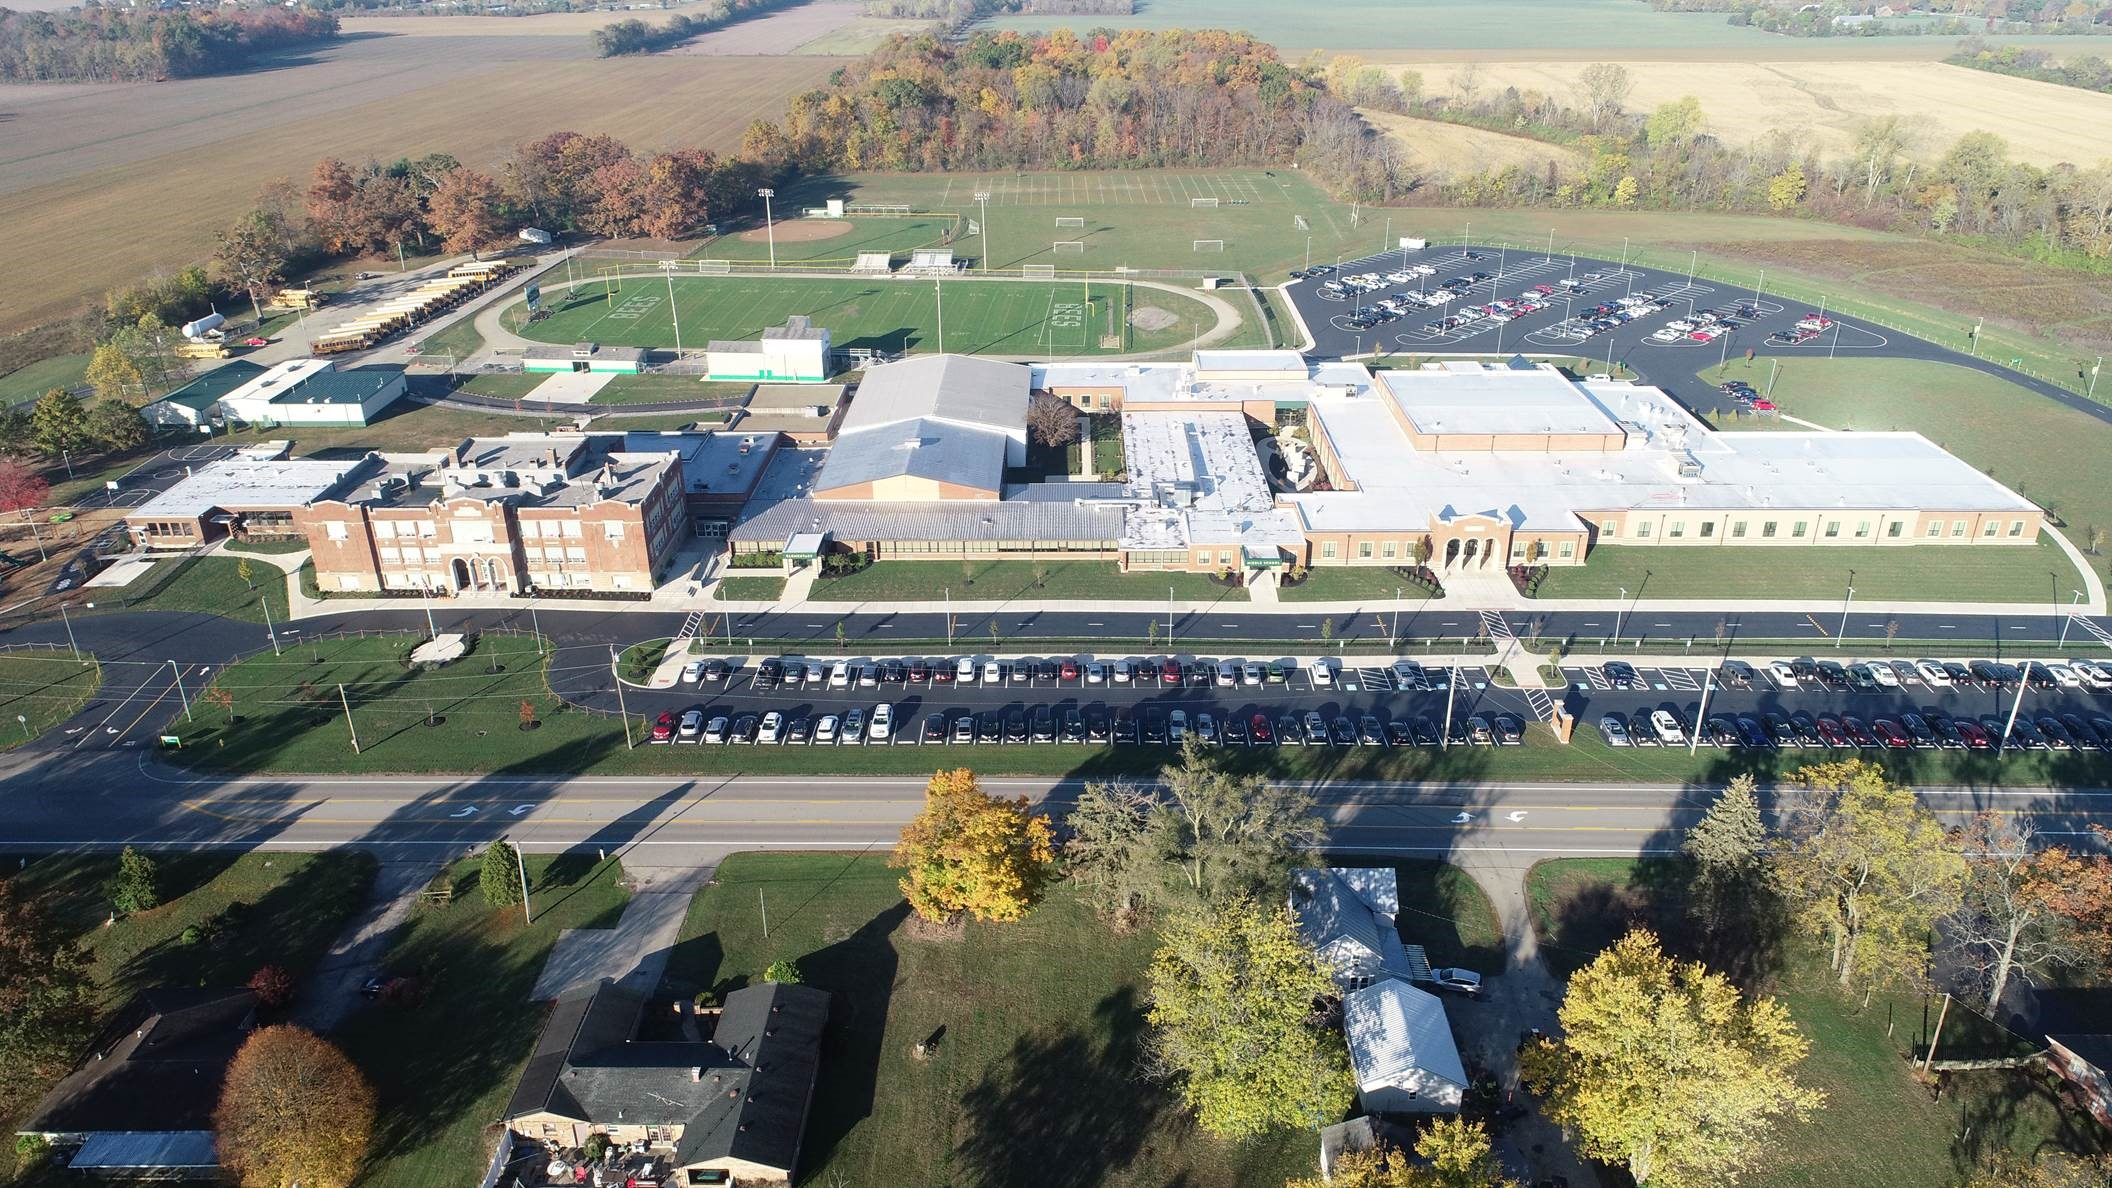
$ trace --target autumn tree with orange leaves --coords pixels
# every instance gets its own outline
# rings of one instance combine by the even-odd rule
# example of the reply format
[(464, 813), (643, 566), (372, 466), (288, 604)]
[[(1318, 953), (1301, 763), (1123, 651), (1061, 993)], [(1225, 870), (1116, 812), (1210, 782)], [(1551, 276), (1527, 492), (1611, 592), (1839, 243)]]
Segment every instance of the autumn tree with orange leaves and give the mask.
[(925, 809), (904, 830), (889, 863), (908, 872), (899, 884), (912, 909), (928, 921), (945, 922), (964, 912), (980, 921), (1017, 921), (1035, 905), (1056, 870), (1052, 834), (1047, 818), (1029, 811), (1024, 796), (1009, 800), (983, 793), (973, 772), (964, 768), (935, 773), (927, 788)]
[(258, 1029), (246, 1040), (231, 1062), (214, 1118), (221, 1161), (245, 1188), (279, 1188), (297, 1183), (305, 1188), (346, 1188), (363, 1166), (372, 1134), (376, 1097), (360, 1072), (331, 1042), (292, 1024)]

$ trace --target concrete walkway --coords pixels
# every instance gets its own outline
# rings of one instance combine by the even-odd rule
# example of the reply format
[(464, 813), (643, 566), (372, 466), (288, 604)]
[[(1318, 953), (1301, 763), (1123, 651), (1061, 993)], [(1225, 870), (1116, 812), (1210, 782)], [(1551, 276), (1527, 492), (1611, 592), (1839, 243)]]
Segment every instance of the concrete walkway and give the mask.
[(381, 963), (395, 930), (409, 918), (436, 869), (431, 863), (385, 861), (379, 868), (367, 901), (298, 991), (292, 1011), (293, 1021), (317, 1033), (327, 1033), (340, 1023), (359, 1002), (359, 988), (368, 977), (381, 972)]
[(577, 929), (562, 931), (531, 995), (537, 1001), (553, 999), (570, 989), (609, 978), (638, 993), (650, 995), (658, 985), (692, 897), (710, 880), (713, 865), (671, 866), (626, 865), (625, 872), (632, 894), (615, 927), (608, 929)]

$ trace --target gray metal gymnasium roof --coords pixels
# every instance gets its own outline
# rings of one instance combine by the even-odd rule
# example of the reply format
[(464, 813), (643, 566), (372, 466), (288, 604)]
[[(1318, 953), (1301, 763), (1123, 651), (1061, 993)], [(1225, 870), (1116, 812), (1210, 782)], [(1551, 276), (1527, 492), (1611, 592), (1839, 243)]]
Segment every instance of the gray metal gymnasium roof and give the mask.
[(993, 492), (1001, 491), (1007, 439), (1001, 432), (921, 418), (840, 433), (816, 482), (817, 489), (837, 489), (906, 475)]
[(1014, 433), (1024, 429), (1030, 374), (1026, 365), (961, 355), (925, 355), (875, 366), (866, 371), (843, 422), (844, 433), (921, 419), (932, 419)]

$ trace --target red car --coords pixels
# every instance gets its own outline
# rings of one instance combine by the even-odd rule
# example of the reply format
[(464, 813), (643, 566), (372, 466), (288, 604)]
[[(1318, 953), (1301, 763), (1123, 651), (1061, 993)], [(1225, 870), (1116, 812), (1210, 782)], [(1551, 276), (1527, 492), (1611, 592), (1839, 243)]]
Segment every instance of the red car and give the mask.
[(1251, 717), (1249, 725), (1252, 741), (1256, 743), (1265, 743), (1273, 741), (1272, 725), (1268, 717), (1261, 713), (1256, 713)]
[(1077, 680), (1080, 674), (1079, 666), (1074, 660), (1066, 659), (1061, 662), (1059, 670), (1059, 676), (1061, 680)]
[(1900, 724), (1888, 719), (1880, 718), (1871, 723), (1871, 727), (1887, 749), (1905, 749), (1912, 747), (1912, 739)]
[(670, 710), (659, 715), (652, 728), (651, 737), (652, 742), (666, 742), (671, 739), (676, 727), (676, 717)]
[(1991, 748), (1992, 742), (1988, 733), (1980, 724), (1964, 718), (1959, 718), (1953, 722), (1959, 733), (1964, 739), (1969, 749), (1982, 750)]
[(1846, 747), (1850, 745), (1849, 739), (1838, 720), (1831, 717), (1819, 717), (1815, 724), (1815, 728), (1827, 746), (1834, 748)]
[(1163, 663), (1161, 670), (1162, 684), (1177, 685), (1182, 682), (1182, 674), (1180, 664), (1175, 660), (1169, 659)]
[(269, 345), (269, 340), (261, 337), (253, 337), (243, 339), (241, 345), (252, 348), (260, 347)]

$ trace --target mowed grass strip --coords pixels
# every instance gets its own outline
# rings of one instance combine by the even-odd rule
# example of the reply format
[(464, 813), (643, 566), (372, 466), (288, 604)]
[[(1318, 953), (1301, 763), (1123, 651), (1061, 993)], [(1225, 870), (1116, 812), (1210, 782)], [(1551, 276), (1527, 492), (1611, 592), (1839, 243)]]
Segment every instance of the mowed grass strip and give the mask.
[(784, 577), (757, 576), (733, 576), (720, 579), (716, 588), (716, 597), (722, 600), (743, 601), (773, 601), (783, 596), (787, 581)]
[[(2088, 553), (2094, 529), (2112, 534), (2112, 486), (2102, 480), (2103, 461), (2112, 455), (2112, 423), (2045, 398), (2002, 379), (1959, 366), (1923, 361), (1813, 358), (1784, 361), (1773, 383), (1773, 398), (1788, 414), (1839, 430), (1913, 430), (2062, 517), (2069, 540)], [(1727, 374), (1766, 384), (1770, 368), (1764, 362), (1747, 372), (1735, 362)]]
[[(1644, 546), (1599, 545), (1581, 567), (1552, 567), (1536, 593), (1539, 599), (1582, 598), (1631, 599), (1753, 599), (1844, 600), (1852, 584), (1855, 602), (2010, 603), (2064, 604), (2081, 581), (2072, 560), (2048, 536), (2033, 545), (1948, 544), (1883, 546)], [(1851, 614), (1851, 639), (1871, 632)], [(1794, 516), (1779, 516), (1785, 535)]]
[(444, 873), (453, 898), (447, 903), (421, 903), (394, 938), (381, 965), (390, 973), (415, 979), (425, 996), (416, 1006), (375, 1003), (356, 1011), (333, 1035), (374, 1086), (380, 1107), (369, 1163), (360, 1180), (370, 1188), (459, 1188), (489, 1161), (492, 1133), (542, 1026), (549, 1004), (530, 1001), (531, 992), (560, 934), (567, 929), (613, 927), (627, 900), (620, 863), (583, 853), (525, 858), (535, 922), (524, 926), (520, 907), (496, 908), (486, 902), (478, 883), (478, 859), (456, 863)]
[[(592, 341), (655, 348), (673, 348), (678, 320), (683, 345), (691, 350), (711, 340), (752, 340), (797, 313), (830, 330), (834, 349), (868, 348), (893, 354), (940, 351), (1039, 357), (1157, 351), (1188, 342), (1216, 325), (1216, 315), (1199, 301), (1165, 290), (1079, 283), (963, 279), (939, 285), (928, 279), (844, 279), (740, 276), (679, 276), (674, 279), (674, 314), (671, 318), (666, 279), (631, 275), (613, 281), (586, 281), (565, 293), (551, 317), (523, 329), (524, 334), (548, 342)], [(1170, 326), (1123, 331), (1124, 309), (1160, 308), (1175, 316)], [(1119, 334), (1126, 345), (1103, 349), (1102, 335)], [(941, 301), (944, 305), (944, 338), (940, 336)]]
[(1392, 568), (1383, 566), (1323, 566), (1309, 569), (1303, 582), (1279, 587), (1279, 598), (1286, 602), (1358, 601), (1371, 608), (1412, 612), (1428, 601), (1442, 602), (1442, 596), (1431, 600), (1429, 591)]
[(0, 752), (21, 746), (77, 713), (98, 692), (103, 678), (100, 666), (92, 654), (84, 652), (79, 660), (68, 651), (24, 651), (0, 654)]
[[(670, 960), (665, 990), (675, 996), (755, 984), (773, 960), (796, 960), (805, 982), (836, 996), (802, 1156), (802, 1182), (1017, 1185), (1076, 1188), (1181, 1184), (1196, 1188), (1279, 1188), (1288, 1176), (1312, 1172), (1311, 1131), (1281, 1131), (1244, 1144), (1223, 1143), (1199, 1132), (1166, 1087), (1140, 1078), (1147, 966), (1157, 940), (1148, 929), (1120, 933), (1098, 918), (1068, 885), (1059, 885), (1023, 921), (933, 930), (913, 921), (883, 854), (737, 854), (727, 859), (692, 903)], [(919, 1061), (911, 1050), (927, 1038), (936, 1041), (932, 1057)]]
[(881, 561), (848, 575), (818, 578), (809, 599), (830, 602), (901, 601), (934, 602), (949, 596), (957, 601), (1116, 600), (1164, 600), (1245, 603), (1249, 597), (1243, 588), (1223, 586), (1208, 575), (1182, 572), (1121, 572), (1113, 561), (1085, 560), (1013, 561), (979, 560), (960, 562)]
[[(1897, 1184), (1949, 1184), (2002, 1149), (2028, 1156), (2042, 1148), (2095, 1150), (2086, 1119), (2066, 1118), (2044, 1084), (2008, 1071), (1951, 1075), (1940, 1102), (1915, 1076), (1906, 1055), (1928, 1039), (1937, 1003), (1908, 991), (1878, 991), (1865, 1003), (1861, 994), (1843, 995), (1826, 969), (1825, 953), (1795, 936), (1783, 944), (1778, 963), (1763, 988), (1780, 998), (1813, 1048), (1798, 1070), (1801, 1082), (1826, 1092), (1827, 1102), (1809, 1123), (1784, 1123), (1761, 1166), (1740, 1182), (1765, 1188), (1889, 1188)], [(1680, 898), (1685, 876), (1678, 863), (1661, 859), (1555, 859), (1536, 864), (1527, 875), (1527, 893), (1543, 952), (1562, 971), (1581, 966), (1634, 922), (1672, 931), (1682, 927)], [(2000, 1033), (1957, 1003), (1947, 1023), (1944, 1042), (1959, 1051), (1999, 1040)]]

